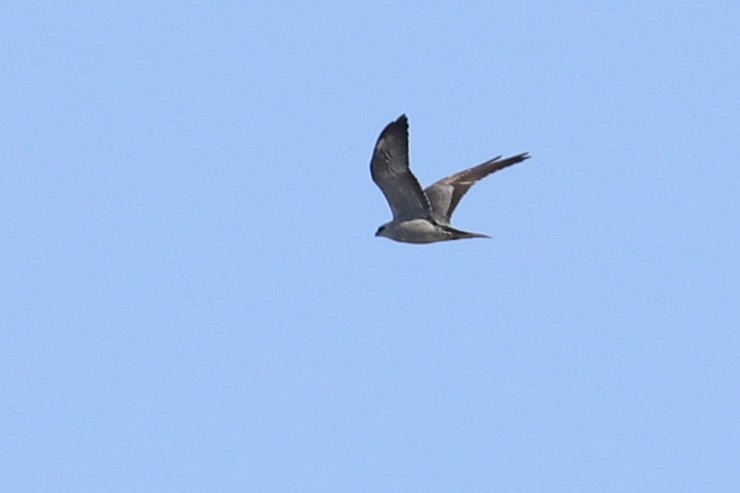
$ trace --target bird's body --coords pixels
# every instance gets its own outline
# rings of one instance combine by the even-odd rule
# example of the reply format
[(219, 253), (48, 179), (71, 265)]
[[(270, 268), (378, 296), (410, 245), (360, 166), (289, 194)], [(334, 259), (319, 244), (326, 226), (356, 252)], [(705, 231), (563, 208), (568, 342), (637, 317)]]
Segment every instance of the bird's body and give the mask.
[(464, 195), (476, 182), (494, 172), (530, 158), (528, 154), (524, 153), (501, 160), (500, 156), (442, 179), (423, 190), (409, 168), (408, 147), (408, 122), (405, 115), (401, 115), (397, 120), (387, 125), (380, 135), (376, 144), (371, 162), (371, 173), (373, 180), (385, 195), (393, 214), (393, 220), (379, 227), (375, 236), (382, 236), (396, 241), (410, 243), (428, 243), (469, 238), (490, 238), (486, 235), (462, 231), (451, 227), (450, 222), (452, 214)]
[(480, 234), (461, 231), (448, 226), (437, 224), (435, 221), (427, 219), (414, 219), (406, 221), (398, 222), (392, 221), (383, 225), (375, 235), (382, 236), (401, 242), (422, 244), (455, 239), (470, 238), (488, 238), (488, 236)]

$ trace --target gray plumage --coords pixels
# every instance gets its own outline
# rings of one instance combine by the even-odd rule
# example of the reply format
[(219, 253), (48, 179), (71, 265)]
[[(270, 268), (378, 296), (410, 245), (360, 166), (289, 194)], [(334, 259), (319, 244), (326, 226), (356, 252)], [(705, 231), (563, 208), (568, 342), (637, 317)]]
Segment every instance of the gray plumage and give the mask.
[(393, 215), (393, 220), (379, 227), (375, 236), (381, 236), (401, 242), (416, 243), (427, 243), (468, 238), (490, 238), (486, 235), (458, 230), (450, 225), (451, 216), (465, 193), (478, 181), (494, 172), (523, 161), (529, 158), (528, 152), (501, 160), (499, 156), (474, 167), (459, 172), (442, 179), (423, 190), (409, 167), (408, 138), (408, 123), (406, 115), (401, 115), (397, 120), (387, 125), (381, 133), (375, 146), (371, 162), (371, 174), (373, 180), (381, 190), (389, 204)]

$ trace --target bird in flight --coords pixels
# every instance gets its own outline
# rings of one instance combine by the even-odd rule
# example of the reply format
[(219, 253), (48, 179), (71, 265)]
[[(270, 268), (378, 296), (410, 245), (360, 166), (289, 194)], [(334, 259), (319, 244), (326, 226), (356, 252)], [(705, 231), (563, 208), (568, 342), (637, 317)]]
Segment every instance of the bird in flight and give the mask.
[(529, 153), (523, 153), (504, 159), (499, 156), (481, 164), (446, 177), (423, 189), (409, 167), (408, 138), (408, 121), (405, 114), (386, 126), (380, 135), (374, 149), (370, 167), (372, 179), (382, 191), (391, 208), (393, 219), (379, 227), (374, 236), (385, 237), (400, 242), (421, 244), (469, 238), (491, 238), (487, 235), (457, 230), (450, 225), (451, 216), (465, 193), (478, 181), (492, 173), (530, 158)]

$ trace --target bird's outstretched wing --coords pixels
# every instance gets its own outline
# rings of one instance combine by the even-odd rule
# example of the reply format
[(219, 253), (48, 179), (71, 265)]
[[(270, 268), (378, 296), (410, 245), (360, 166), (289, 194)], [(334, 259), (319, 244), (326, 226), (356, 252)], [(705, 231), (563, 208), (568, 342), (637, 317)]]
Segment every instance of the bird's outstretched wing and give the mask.
[(371, 162), (371, 171), (372, 179), (382, 191), (388, 202), (392, 212), (394, 221), (404, 221), (421, 218), (431, 218), (432, 212), (429, 200), (422, 189), (418, 181), (409, 169), (408, 144), (408, 123), (405, 115), (401, 115), (397, 120), (387, 125), (381, 133), (375, 146)]
[(427, 187), (425, 191), (431, 206), (434, 220), (439, 224), (448, 225), (455, 209), (466, 192), (478, 181), (492, 173), (530, 158), (527, 152), (501, 160), (500, 156), (473, 167), (444, 178)]

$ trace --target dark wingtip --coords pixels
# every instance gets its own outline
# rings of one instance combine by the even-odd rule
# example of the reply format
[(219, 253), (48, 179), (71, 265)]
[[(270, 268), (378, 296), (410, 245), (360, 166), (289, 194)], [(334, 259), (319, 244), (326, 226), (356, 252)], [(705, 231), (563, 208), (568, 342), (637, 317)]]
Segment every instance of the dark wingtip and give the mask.
[(504, 159), (501, 163), (505, 163), (503, 167), (507, 167), (524, 161), (531, 158), (529, 152), (524, 152)]
[(402, 114), (401, 116), (387, 125), (383, 130), (380, 137), (381, 139), (384, 135), (391, 134), (401, 135), (408, 133), (408, 121), (406, 115)]

